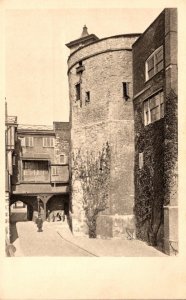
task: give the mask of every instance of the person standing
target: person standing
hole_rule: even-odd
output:
[[[41,215],[38,215],[38,217],[36,221],[36,223],[38,228],[38,232],[42,232],[43,230],[42,229],[43,223],[43,219],[42,221]]]

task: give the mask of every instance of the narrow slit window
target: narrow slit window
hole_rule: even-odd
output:
[[[126,101],[130,98],[129,95],[129,82],[123,82],[123,97]]]
[[[76,84],[75,88],[76,86],[76,101],[79,100],[80,100],[81,96],[80,98],[81,94],[81,87],[79,82],[78,84]]]
[[[91,92],[87,91],[85,97],[85,102],[90,102],[90,93]]]
[[[142,169],[144,164],[143,152],[139,153],[139,169]]]

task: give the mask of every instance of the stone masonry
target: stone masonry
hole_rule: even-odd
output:
[[[69,87],[71,111],[71,152],[80,149],[84,151],[93,151],[97,153],[107,141],[111,149],[111,165],[109,195],[109,207],[99,217],[97,223],[97,234],[102,237],[114,237],[126,235],[126,227],[133,226],[134,185],[133,181],[134,129],[132,98],[132,45],[140,34],[132,34],[130,35],[116,36],[99,40],[89,45],[83,46],[71,53],[68,62]],[[73,228],[74,234],[87,234],[81,200],[82,194],[80,183],[74,181],[72,172],[72,182]],[[80,84],[80,99],[77,100],[76,84]],[[87,102],[87,93],[89,97]],[[127,90],[124,92],[125,86]]]

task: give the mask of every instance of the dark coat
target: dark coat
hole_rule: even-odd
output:
[[[38,228],[41,228],[43,223],[43,220],[41,218],[37,218],[36,223]]]

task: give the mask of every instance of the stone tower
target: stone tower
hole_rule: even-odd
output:
[[[97,231],[98,235],[108,237],[115,237],[124,234],[133,216],[134,194],[134,180],[133,176],[134,160],[134,129],[132,96],[132,45],[139,36],[139,34],[127,34],[99,39],[93,34],[89,34],[85,25],[82,34],[80,38],[71,42],[66,45],[71,51],[68,61],[69,92],[70,100],[71,143],[71,152],[78,149],[99,151],[106,142],[109,143],[111,151],[111,164],[109,194],[109,208],[100,215],[97,222]],[[74,180],[72,180],[73,189],[72,196],[73,218],[73,233],[86,234],[86,228],[82,212],[81,197],[81,191],[76,189]]]

